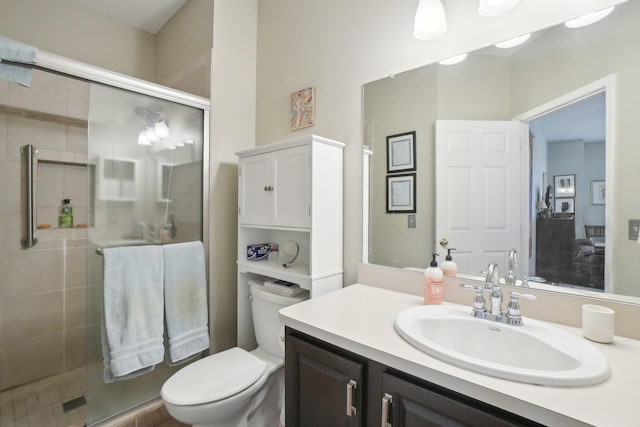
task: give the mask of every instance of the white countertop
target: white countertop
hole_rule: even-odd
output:
[[[640,341],[617,336],[612,344],[591,343],[602,352],[609,362],[611,376],[604,382],[593,386],[579,387],[557,387],[541,386],[504,380],[469,371],[441,361],[418,350],[402,339],[394,329],[395,318],[402,310],[422,304],[422,297],[359,284],[355,284],[334,292],[285,308],[280,311],[280,320],[287,326],[391,367],[549,426],[640,426],[640,403],[637,392],[640,381]],[[580,329],[557,324],[553,325],[581,337]]]

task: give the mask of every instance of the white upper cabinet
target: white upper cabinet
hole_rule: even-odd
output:
[[[307,145],[280,149],[269,152],[264,152],[240,158],[239,167],[239,223],[245,225],[308,228],[311,224],[311,147]]]

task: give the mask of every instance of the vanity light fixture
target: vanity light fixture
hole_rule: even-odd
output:
[[[440,0],[419,0],[418,9],[417,7],[414,23],[414,37],[419,40],[431,40],[440,36],[446,32],[447,28],[446,17],[443,5]]]
[[[479,7],[478,12],[481,16],[490,17],[497,16],[505,13],[516,7],[519,4],[520,0],[479,0]]]
[[[575,19],[571,20],[565,22],[565,26],[569,28],[578,28],[590,25],[599,21],[609,15],[613,10],[614,6],[608,8],[591,13]]]
[[[531,37],[531,33],[530,33],[515,37],[511,39],[500,42],[495,44],[496,47],[503,49],[512,48],[520,45],[524,43]]]
[[[452,65],[457,64],[465,60],[467,56],[467,53],[463,53],[463,54],[452,57],[439,61],[438,63],[442,65]]]

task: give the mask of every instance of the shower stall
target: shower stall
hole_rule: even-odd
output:
[[[25,423],[48,425],[91,425],[157,397],[163,382],[179,368],[161,362],[152,372],[134,379],[107,383],[103,380],[102,347],[102,248],[118,246],[157,244],[202,240],[207,248],[208,140],[209,100],[41,52],[29,89],[0,78],[0,426]],[[61,219],[62,200],[70,199],[73,223]]]

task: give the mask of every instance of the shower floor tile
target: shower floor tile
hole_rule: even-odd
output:
[[[84,405],[65,412],[63,408],[63,403],[79,398],[85,394],[85,368],[78,368],[68,372],[24,385],[0,393],[0,427],[77,427],[84,426],[86,417]]]

